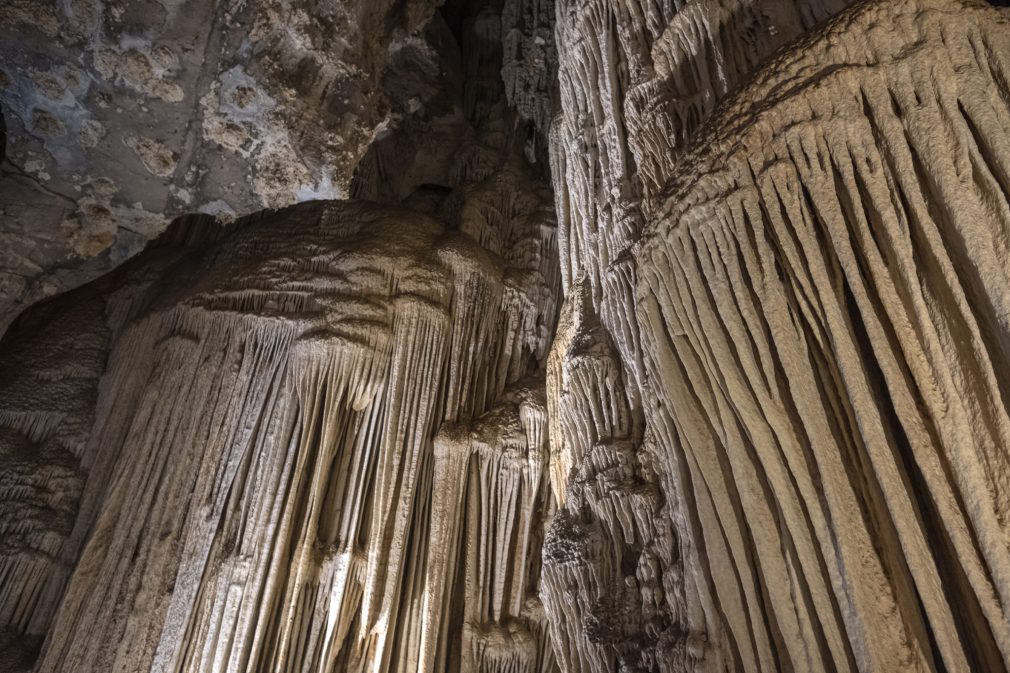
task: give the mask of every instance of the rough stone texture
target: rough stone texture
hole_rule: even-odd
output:
[[[435,100],[427,109],[394,111],[411,117],[371,150],[357,172],[356,189],[388,202],[319,201],[242,219],[222,233],[209,215],[173,224],[170,236],[110,276],[27,312],[0,343],[0,455],[10,468],[0,486],[3,644],[27,636],[33,648],[0,647],[0,655],[31,662],[40,671],[467,671],[548,673],[556,668],[539,597],[541,540],[554,503],[548,487],[547,415],[543,372],[558,313],[561,285],[553,204],[546,184],[522,157],[524,137],[513,134],[501,76],[500,19],[487,11],[463,19],[460,47],[441,18],[398,54],[397,87]],[[402,154],[398,172],[381,171],[384,152],[417,146],[412,136],[429,124],[457,142],[436,153]]]
[[[127,323],[150,299],[152,282],[179,256],[179,251],[160,250],[151,253],[142,269],[129,265],[69,295],[59,297],[36,307],[5,336],[0,364],[0,459],[3,463],[0,574],[4,578],[0,601],[0,621],[7,633],[0,644],[24,645],[35,640],[27,663],[33,659],[41,636],[45,634],[106,492],[105,488],[119,455],[119,445],[94,440],[93,427],[110,422],[107,416],[96,412],[113,391],[100,386],[110,345]],[[197,238],[190,245],[204,244],[213,239]]]
[[[675,671],[714,666],[720,657],[706,654],[711,640],[720,648],[720,624],[705,601],[704,577],[696,567],[695,533],[684,517],[680,464],[670,463],[665,428],[650,419],[646,409],[656,393],[643,394],[646,374],[634,304],[639,273],[631,251],[647,221],[647,208],[660,185],[679,167],[686,146],[727,93],[741,84],[772,53],[847,5],[847,0],[716,0],[628,3],[621,0],[581,0],[557,3],[556,37],[559,60],[560,107],[550,130],[552,179],[555,189],[566,304],[548,369],[553,486],[563,511],[555,520],[544,551],[545,604],[552,617],[553,638],[564,670],[604,672],[616,669]],[[580,549],[588,536],[592,552]]]
[[[526,376],[545,360],[555,312],[547,299],[560,289],[553,222],[522,213],[488,222],[480,217],[480,196],[468,196],[458,231],[415,211],[358,202],[307,204],[247,223],[219,245],[146,253],[108,295],[89,286],[66,298],[81,309],[44,324],[19,322],[4,342],[4,362],[32,376],[11,379],[4,393],[2,450],[8,465],[24,465],[4,485],[4,614],[11,627],[48,635],[36,671],[371,670],[444,670],[451,660],[472,671],[551,670],[552,660],[539,603],[537,553],[548,506],[546,413],[541,382]],[[78,562],[76,530],[93,523],[92,533]],[[109,364],[99,384],[91,365],[107,348]],[[103,503],[97,515],[81,492],[99,488]],[[94,429],[82,441],[76,433],[97,407]],[[63,568],[75,567],[61,603]]]
[[[521,380],[546,354],[546,335],[536,329],[543,309],[512,284],[519,269],[465,235],[413,211],[358,202],[303,205],[248,224],[221,244],[167,267],[147,307],[113,341],[92,444],[120,456],[105,490],[104,503],[43,647],[36,671],[414,670],[423,650],[436,670],[444,670],[453,596],[464,603],[463,625],[474,644],[460,655],[475,661],[466,670],[506,670],[500,660],[528,660],[529,669],[547,654],[536,590],[538,575],[526,566],[542,525],[546,414],[542,393]],[[500,592],[458,594],[456,567],[438,563],[460,558],[467,587],[500,586]],[[466,512],[440,500],[470,480]],[[545,255],[528,263],[556,265],[552,228],[545,228]],[[123,314],[122,296],[106,298],[106,314]],[[444,598],[426,589],[441,581]],[[36,442],[52,437],[40,428]],[[452,515],[464,524],[447,527]]]
[[[636,296],[652,406],[647,411],[667,465],[677,465],[698,558],[698,590],[709,609],[711,656],[745,670],[1003,671],[1010,661],[1007,448],[1010,444],[1007,307],[1010,215],[1010,16],[979,3],[932,0],[862,3],[783,54],[719,112],[646,215],[651,227],[634,254],[639,272]]]
[[[549,159],[547,139],[557,93],[558,56],[554,38],[555,0],[511,0],[504,5],[502,16],[501,37],[503,53],[502,75],[507,99],[510,105],[528,125],[525,152],[531,162],[545,162]]]
[[[415,32],[431,14],[436,3],[420,0],[401,6],[389,0],[266,0],[207,2],[200,0],[74,0],[57,4],[48,0],[11,0],[0,5],[0,103],[7,127],[6,158],[0,166],[0,334],[19,311],[36,300],[84,283],[136,253],[178,214],[199,212],[231,218],[267,207],[278,207],[310,199],[347,197],[351,174],[372,140],[395,120],[396,93],[384,89],[380,80],[388,64],[418,39]]]
[[[970,0],[598,0],[509,0],[500,6],[455,0],[390,54],[377,88],[390,92],[391,125],[357,162],[349,189],[359,199],[310,203],[241,219],[223,230],[210,215],[179,220],[167,236],[117,273],[27,311],[0,344],[0,671],[337,671],[551,673],[783,671],[942,672],[1010,670],[1010,453],[1010,286],[1010,14]],[[174,158],[144,135],[122,138],[148,172],[171,181]],[[39,115],[38,127],[58,130],[62,117]]]
[[[809,20],[842,8],[821,3],[689,3],[658,23],[663,29],[635,34],[637,15],[621,15],[625,3],[558,10],[562,110],[552,132],[552,155],[567,298],[548,371],[553,481],[561,507],[545,540],[543,597],[562,670],[1003,671],[1010,665],[1006,636],[1007,504],[1006,247],[1009,206],[1008,16],[974,1],[860,2],[742,79],[783,34],[769,27],[810,28]],[[747,84],[726,100],[733,83]]]

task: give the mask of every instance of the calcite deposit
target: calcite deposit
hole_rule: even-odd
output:
[[[856,6],[768,69],[722,109],[655,202],[646,235],[634,252],[638,270],[637,305],[644,357],[655,405],[651,412],[665,459],[682,465],[694,487],[683,494],[696,517],[694,540],[708,550],[709,601],[723,608],[723,640],[760,671],[783,659],[804,670],[833,670],[841,659],[857,671],[1003,670],[1010,656],[1007,606],[1007,467],[1010,421],[1007,412],[1007,255],[1010,118],[1010,18],[985,7],[923,1]]]
[[[0,7],[0,104],[7,127],[6,151],[0,174],[0,333],[16,314],[35,301],[86,282],[132,256],[179,215],[200,212],[227,220],[268,207],[280,207],[311,199],[346,197],[355,166],[374,138],[392,122],[402,92],[384,89],[381,79],[402,48],[422,38],[422,25],[434,12],[434,3],[420,0],[401,6],[391,2],[260,0],[215,3],[202,0],[72,0],[6,0]]]
[[[15,319],[0,341],[0,672],[37,673],[745,673],[996,673],[1010,668],[1010,12],[977,0],[529,0],[381,3],[101,4],[12,2],[0,9],[7,156],[2,178],[0,313]],[[68,212],[103,219],[101,232]],[[25,47],[36,32],[54,39]]]
[[[36,670],[45,671],[372,670],[411,670],[423,647],[434,671],[444,668],[447,623],[441,619],[453,599],[464,601],[467,628],[475,633],[468,660],[547,655],[536,645],[505,644],[495,652],[479,646],[484,632],[516,630],[515,640],[543,630],[536,592],[538,574],[528,573],[525,549],[538,541],[543,520],[546,411],[541,384],[523,378],[546,352],[545,335],[523,327],[545,318],[508,276],[541,268],[515,268],[465,235],[412,211],[360,203],[301,206],[251,223],[209,250],[179,256],[154,284],[105,300],[105,312],[135,315],[111,341],[108,371],[99,388],[97,431],[84,452],[111,452],[119,457],[89,539],[71,576]],[[52,610],[28,579],[42,573],[32,565],[14,613]],[[476,588],[489,581],[509,593],[462,595],[454,587],[458,571]],[[458,558],[463,543],[485,553],[458,570],[439,562]],[[28,440],[60,442],[63,434],[23,423]],[[549,251],[554,228],[540,222],[534,232]],[[466,513],[449,495],[469,482]],[[459,512],[459,529],[423,523],[448,521]],[[544,255],[542,264],[557,265],[556,255]],[[440,596],[429,589],[439,582],[447,588]],[[526,541],[513,555],[514,539]],[[64,530],[48,529],[55,540]]]
[[[3,343],[0,419],[4,473],[0,609],[6,630],[5,657],[28,661],[34,671],[274,671],[555,670],[539,590],[539,549],[554,502],[548,484],[547,416],[543,373],[561,300],[555,216],[548,186],[523,157],[524,137],[508,132],[513,115],[504,102],[498,15],[463,16],[460,45],[442,55],[442,72],[468,70],[468,77],[440,83],[424,54],[402,56],[405,84],[439,99],[436,112],[419,111],[362,162],[355,189],[404,202],[318,201],[238,220],[224,229],[209,215],[185,217],[143,254],[115,273],[33,309],[12,327]],[[439,124],[456,143],[390,178],[376,166],[389,148],[404,148],[418,125]],[[412,49],[457,45],[445,21],[439,16]]]
[[[1005,602],[1007,407],[1005,297],[1008,209],[1008,16],[978,2],[858,2],[826,23],[814,24],[842,7],[828,3],[691,3],[655,27],[605,2],[599,11],[559,11],[557,28],[563,108],[552,131],[552,162],[567,299],[548,374],[553,475],[566,494],[545,541],[543,595],[565,670],[997,671],[1007,667]],[[805,33],[801,39],[772,55],[776,44]]]

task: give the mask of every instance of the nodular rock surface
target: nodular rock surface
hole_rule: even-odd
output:
[[[954,673],[1010,671],[1010,14],[975,0],[512,0],[491,4],[452,0],[439,10],[417,3],[357,10],[356,27],[381,14],[397,46],[368,61],[385,112],[365,101],[348,124],[369,137],[326,144],[298,132],[316,108],[271,123],[314,147],[322,166],[343,156],[342,200],[319,200],[222,222],[218,212],[181,216],[138,256],[84,286],[29,307],[0,340],[0,671],[166,673],[207,671],[431,673],[790,672]],[[285,182],[257,185],[253,166],[244,210],[268,204]],[[289,37],[326,8],[283,4]],[[42,297],[19,286],[9,296],[26,305]],[[21,173],[0,179],[0,193],[29,179]],[[42,21],[18,1],[1,10]],[[159,190],[185,186],[166,169]],[[350,59],[351,46],[316,58]],[[292,90],[284,105],[299,106],[306,93]],[[166,221],[188,210],[160,207]]]
[[[389,0],[262,0],[215,2],[200,0],[6,0],[0,8],[0,104],[6,124],[6,148],[0,168],[0,333],[25,306],[95,278],[138,252],[178,215],[200,212],[227,220],[268,207],[276,208],[311,199],[346,197],[355,166],[372,141],[398,119],[396,108],[408,99],[383,87],[383,76],[404,53],[415,53],[435,3],[421,0],[399,5]],[[423,107],[424,94],[412,103]]]

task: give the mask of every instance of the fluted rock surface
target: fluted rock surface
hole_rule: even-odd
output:
[[[973,3],[908,0],[860,5],[779,58],[719,113],[658,200],[648,233],[636,251],[638,314],[654,407],[649,411],[670,465],[680,466],[708,598],[722,613],[726,658],[749,670],[770,670],[786,662],[801,670],[1003,670],[1010,660],[1008,615],[1007,448],[1010,444],[1006,315],[1010,174],[1010,17]]]
[[[545,357],[552,315],[544,315],[546,286],[516,282],[525,273],[545,277],[557,262],[550,221],[531,221],[498,233],[538,244],[519,266],[426,216],[404,209],[336,202],[308,205],[247,224],[221,244],[174,261],[145,293],[148,306],[138,311],[134,292],[104,299],[105,314],[137,314],[113,338],[88,450],[119,456],[91,534],[49,631],[37,671],[414,670],[423,647],[435,671],[445,669],[452,600],[462,600],[473,670],[515,670],[508,661],[525,661],[523,670],[545,670],[550,661],[538,603],[536,555],[545,504],[546,410],[536,383],[519,383]],[[37,588],[53,569],[31,559],[72,542],[64,525],[45,530],[46,550],[8,550],[5,586],[21,593],[4,596],[5,614],[42,619],[54,610]],[[75,425],[25,400],[34,415],[17,413],[18,396],[3,416],[13,453],[26,443],[48,472],[31,471],[31,482],[68,478],[44,450],[72,442]],[[77,335],[78,351],[105,340],[108,328],[101,316]],[[52,358],[64,345],[35,342],[35,358]],[[83,387],[94,386],[88,358],[77,352]],[[458,488],[469,515],[442,499]],[[77,492],[64,487],[58,497],[72,511]],[[57,517],[57,502],[38,506]],[[438,583],[446,588],[440,596],[425,589]],[[457,575],[472,589],[459,595]],[[443,566],[464,557],[465,567]],[[23,520],[10,520],[27,536]],[[82,406],[87,396],[69,395]]]
[[[651,38],[650,85],[666,111],[643,116],[619,66],[635,60],[612,58],[633,19],[598,22],[619,27],[611,43],[591,42],[576,26],[593,12],[559,13],[558,38],[564,110],[554,134],[555,173],[570,318],[563,316],[547,384],[555,391],[551,460],[568,469],[567,500],[546,539],[544,601],[558,632],[555,643],[565,670],[614,670],[615,663],[662,670],[1001,671],[1008,667],[1006,484],[1008,439],[1006,281],[1010,172],[1007,15],[972,1],[860,2],[758,68],[744,87],[717,106],[712,105],[773,43],[720,18],[730,3],[692,3],[664,22],[663,38]],[[663,496],[632,511],[664,508],[677,544],[656,556],[665,594],[655,622],[655,582],[642,565],[650,539],[612,527],[628,518],[606,511],[588,488],[613,472],[612,421],[637,414],[644,420],[638,468]],[[794,27],[834,6],[796,3]],[[581,110],[602,116],[588,154]],[[718,25],[726,25],[735,47],[710,50]],[[631,499],[633,479],[610,486],[609,497]],[[664,622],[680,644],[660,658]],[[619,93],[600,106],[589,81]],[[623,378],[602,376],[615,359],[624,362]],[[578,65],[569,96],[564,95],[568,64]],[[627,403],[616,398],[614,380],[623,381]],[[737,19],[763,3],[740,3]],[[585,49],[588,55],[566,59],[567,48]],[[670,37],[687,40],[671,52]],[[618,424],[618,436],[636,436]]]
[[[362,201],[316,202],[245,218],[222,230],[210,216],[184,218],[137,260],[80,290],[30,310],[0,343],[0,450],[5,470],[0,485],[1,669],[40,671],[466,671],[547,673],[556,669],[539,594],[541,540],[554,503],[548,487],[547,415],[543,373],[558,313],[561,286],[553,204],[548,187],[522,156],[524,137],[512,133],[503,84],[500,17],[487,11],[465,17],[456,34],[437,16],[420,39],[401,47],[383,85],[433,101],[433,107],[396,111],[413,116],[373,148],[357,168],[354,189],[385,204]],[[440,130],[429,151],[411,135],[423,128]]]
[[[723,97],[744,82],[770,55],[849,4],[843,0],[740,0],[664,1],[631,4],[617,0],[558,2],[556,36],[559,59],[560,108],[550,130],[552,175],[557,205],[566,305],[548,369],[549,403],[555,405],[551,420],[553,487],[565,512],[557,518],[545,548],[545,606],[553,611],[556,647],[568,650],[566,670],[610,671],[618,667],[649,670],[681,670],[718,665],[705,643],[719,640],[720,624],[705,613],[703,578],[693,565],[694,542],[680,498],[679,466],[670,462],[661,429],[646,413],[650,398],[634,296],[640,273],[631,250],[649,219],[652,199],[682,162],[685,148]],[[551,554],[554,545],[565,550],[586,534],[594,538],[594,554]]]
[[[507,0],[499,6],[453,0],[422,30],[397,44],[379,81],[397,119],[354,163],[350,200],[312,202],[217,226],[211,215],[182,218],[139,258],[79,290],[33,307],[0,343],[0,671],[148,673],[206,671],[529,673],[852,671],[936,673],[1010,671],[1010,306],[1010,15],[973,0]]]

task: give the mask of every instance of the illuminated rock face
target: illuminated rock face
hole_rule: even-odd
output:
[[[636,291],[646,369],[655,395],[654,426],[667,460],[680,462],[694,487],[682,493],[697,519],[695,540],[707,550],[708,600],[724,609],[723,635],[754,668],[765,669],[784,659],[805,670],[830,670],[841,662],[858,670],[1002,670],[1010,656],[1008,611],[1007,462],[1010,443],[1006,325],[1010,102],[1005,85],[1010,69],[1009,17],[979,6],[923,1],[859,6],[799,49],[788,53],[721,112],[652,210],[651,227],[634,253],[640,273]]]
[[[191,273],[167,271],[172,287],[124,329],[112,346],[93,444],[120,456],[93,532],[72,576],[37,670],[41,671],[176,670],[410,670],[423,647],[445,660],[442,614],[459,599],[474,630],[515,629],[529,641],[542,627],[536,603],[536,573],[528,574],[525,549],[537,541],[542,521],[542,464],[546,457],[546,414],[541,391],[521,379],[546,354],[547,332],[534,329],[546,316],[507,275],[542,272],[557,264],[548,220],[511,234],[541,236],[546,254],[522,267],[509,265],[468,238],[416,213],[355,203],[335,203],[289,210],[250,225],[207,253]],[[439,563],[467,558],[467,584],[499,587],[501,592],[460,596],[454,567]],[[476,658],[543,656],[535,643],[507,645],[504,652],[463,652]],[[460,502],[446,509],[433,494],[468,485],[461,526],[448,523],[460,514]],[[442,596],[423,590],[438,581],[447,587]],[[461,557],[464,540],[480,558]],[[448,422],[454,427],[433,440],[434,431]],[[494,522],[475,526],[474,517],[493,517]],[[430,539],[427,530],[449,532]]]
[[[509,2],[500,8],[452,2],[390,58],[380,86],[405,100],[397,126],[359,154],[348,200],[311,202],[219,225],[209,215],[182,218],[140,256],[95,282],[28,310],[0,341],[0,671],[519,673],[850,671],[1001,671],[1010,669],[1010,490],[1010,308],[1010,15],[971,0],[760,0]]]
[[[544,542],[543,594],[558,658],[567,671],[652,670],[954,671],[1005,670],[1010,660],[1007,596],[1007,342],[1007,234],[1010,221],[1009,16],[978,2],[859,2],[754,70],[747,83],[726,99],[725,93],[775,45],[760,15],[804,32],[810,21],[843,8],[825,3],[695,3],[670,16],[663,9],[623,16],[624,3],[580,4],[557,14],[562,111],[552,132],[552,153],[566,302],[548,371],[553,480],[561,508]]]
[[[517,199],[506,203],[513,212],[492,225],[471,214],[459,231],[413,211],[358,202],[310,204],[259,219],[207,250],[139,261],[121,293],[94,300],[100,306],[79,323],[87,342],[112,342],[91,435],[54,477],[69,485],[60,501],[70,504],[92,483],[72,465],[79,456],[119,456],[104,488],[103,505],[68,583],[37,667],[37,671],[388,670],[444,670],[449,657],[467,662],[470,670],[547,669],[551,660],[537,595],[539,542],[548,506],[546,412],[541,381],[528,377],[546,357],[559,284],[551,211]],[[65,529],[38,525],[32,545],[9,558],[4,579],[21,593],[5,596],[8,613],[40,623],[53,612],[50,585],[64,581],[60,568],[36,557],[74,553]],[[63,449],[77,419],[52,418],[29,397],[20,416],[17,379],[9,388],[10,453]],[[472,228],[524,243],[521,254],[491,252],[462,231]],[[449,627],[467,634],[463,651],[448,651],[455,638]],[[108,325],[103,315],[131,315],[119,330]],[[82,360],[83,389],[94,390],[88,360]],[[62,343],[42,345],[46,354],[62,355]],[[139,285],[159,265],[165,266],[151,285]],[[14,475],[34,485],[41,475]]]
[[[439,96],[437,113],[422,111],[364,158],[354,189],[387,202],[321,201],[245,218],[223,229],[209,217],[184,218],[156,246],[107,277],[31,310],[4,338],[0,452],[4,461],[0,614],[6,631],[2,651],[14,668],[42,671],[550,671],[556,669],[538,594],[543,527],[555,504],[548,487],[547,417],[543,372],[562,298],[555,218],[549,187],[523,156],[525,137],[509,138],[513,116],[505,104],[499,17],[486,14],[464,17],[456,38],[441,18],[441,38],[463,43],[443,59],[446,70],[468,75],[443,82],[423,58],[396,65],[405,85]],[[389,176],[388,152],[412,148],[413,165]],[[446,147],[409,137],[421,127],[438,129]]]

